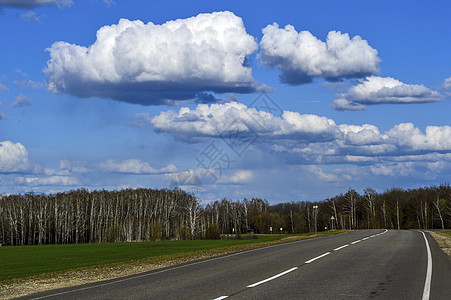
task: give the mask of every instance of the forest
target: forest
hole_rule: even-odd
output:
[[[393,188],[379,194],[373,188],[367,188],[361,195],[352,188],[343,194],[318,202],[301,201],[270,204],[267,200],[255,198],[235,201],[224,199],[204,204],[194,195],[177,188],[173,190],[163,189],[127,189],[119,191],[90,191],[82,189],[48,195],[30,193],[14,195],[4,195],[0,197],[0,246],[83,243],[120,242],[179,239],[218,239],[223,234],[234,234],[238,239],[241,234],[252,232],[259,234],[278,233],[301,233],[337,229],[440,229],[451,228],[451,187],[448,183],[443,185],[406,190]]]

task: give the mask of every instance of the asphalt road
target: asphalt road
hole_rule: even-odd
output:
[[[215,258],[199,261],[119,279],[32,295],[26,299],[217,299],[285,299],[365,299],[369,298],[390,299],[438,299],[451,299],[451,263],[439,248],[434,239],[420,231],[374,230],[359,230],[348,234],[300,241],[255,249]],[[430,259],[428,259],[428,244],[430,249]]]

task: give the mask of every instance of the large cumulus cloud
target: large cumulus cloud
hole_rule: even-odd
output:
[[[362,39],[360,36],[356,36],[351,39],[348,34],[335,31],[329,32],[326,42],[320,40],[307,31],[302,31],[298,33],[293,26],[288,25],[281,29],[277,23],[268,26],[262,30],[264,35],[260,43],[261,50],[259,57],[263,64],[279,69],[282,73],[281,80],[286,83],[296,85],[311,82],[314,77],[323,77],[329,80],[338,80],[342,78],[356,78],[378,73],[380,61],[377,50],[368,45],[367,41]]]
[[[257,91],[261,86],[252,76],[250,67],[246,65],[246,58],[256,51],[258,46],[253,37],[246,33],[242,19],[229,11],[202,14],[189,18],[169,21],[161,25],[121,19],[118,24],[103,27],[98,30],[96,41],[88,47],[61,42],[56,42],[48,49],[51,57],[44,71],[47,77],[49,89],[55,92],[62,92],[81,97],[89,97],[96,96],[145,105],[163,104],[175,100],[193,99],[198,95],[205,101],[205,92],[224,93],[228,92],[247,93]]]
[[[431,90],[423,85],[415,84],[406,84],[400,81],[390,77],[385,77],[371,76],[365,79],[361,79],[359,84],[350,88],[346,93],[340,94],[337,95],[332,107],[338,110],[365,110],[367,105],[384,104],[388,103],[397,104],[422,103],[440,101],[445,97],[438,92]]]

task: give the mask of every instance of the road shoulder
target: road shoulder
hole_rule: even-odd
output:
[[[451,261],[451,237],[448,236],[443,234],[440,234],[440,232],[432,231],[427,231],[434,239],[437,243],[441,250],[447,255],[449,260]]]

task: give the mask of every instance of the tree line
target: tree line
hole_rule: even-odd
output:
[[[203,205],[195,195],[179,189],[129,189],[118,191],[89,191],[85,189],[47,195],[30,193],[14,195],[5,195],[0,197],[0,245],[31,245],[110,242],[179,239],[219,238],[221,234],[266,233],[302,233],[333,229],[373,229],[377,228],[398,229],[440,229],[451,228],[451,187],[447,184],[408,190],[394,188],[378,194],[374,189],[367,188],[362,195],[352,189],[343,194],[318,202],[301,201],[281,203],[272,205],[266,200],[257,198],[234,201],[226,199],[219,200]]]

